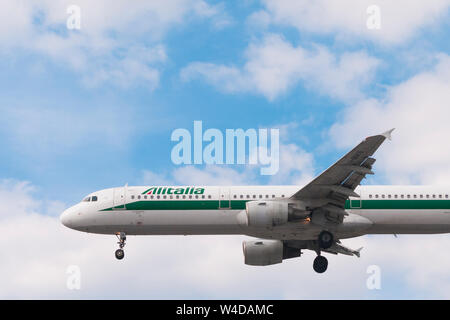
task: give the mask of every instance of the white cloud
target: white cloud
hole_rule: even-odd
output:
[[[182,167],[174,170],[173,175],[175,178],[177,183],[190,184],[217,185],[248,185],[250,181],[254,181],[254,173],[249,170],[246,171],[242,174],[236,170],[229,167],[208,166],[203,170],[190,165],[189,167]]]
[[[219,30],[225,28],[233,23],[233,19],[227,14],[224,2],[213,5],[209,4],[204,1],[198,1],[193,3],[193,9],[196,14],[202,17],[206,17],[211,19],[211,22],[214,27]]]
[[[161,44],[152,48],[140,47],[130,47],[119,61],[115,61],[115,59],[107,59],[103,66],[97,69],[92,75],[84,76],[83,81],[89,86],[96,86],[109,81],[124,89],[142,83],[146,83],[148,89],[152,90],[155,89],[159,82],[160,76],[160,71],[154,67],[148,67],[151,65],[160,64],[166,61],[167,57],[164,49]]]
[[[0,50],[5,49],[5,43],[11,45],[15,45],[26,39],[28,40],[28,34],[30,34],[32,30],[32,21],[30,18],[32,15],[32,7],[21,1],[8,0],[6,1],[2,1],[2,10],[0,10]],[[10,31],[14,30],[14,32]]]
[[[94,38],[107,36],[107,33],[114,32],[116,36],[126,36],[134,38],[144,35],[153,39],[160,39],[170,28],[184,23],[190,19],[206,18],[210,19],[214,18],[221,19],[226,15],[223,3],[211,5],[202,0],[180,0],[152,1],[138,0],[131,3],[121,0],[112,2],[107,0],[99,0],[94,2],[87,0],[80,0],[75,3],[81,10],[81,28],[80,33]],[[66,22],[69,16],[66,9],[74,3],[69,0],[56,1],[48,0],[38,0],[31,3],[20,1],[6,0],[4,5],[8,10],[2,11],[4,18],[0,23],[1,29],[0,35],[7,35],[9,25],[25,29],[34,28],[36,33],[53,28],[66,27]],[[110,37],[111,40],[121,37]],[[22,41],[26,39],[17,39]]]
[[[364,39],[371,39],[382,44],[397,44],[410,40],[421,30],[428,27],[435,26],[448,17],[449,0],[432,0],[428,1],[416,0],[399,0],[395,1],[385,0],[379,0],[375,2],[370,0],[343,0],[339,1],[327,0],[310,1],[304,0],[295,1],[285,0],[263,0],[266,9],[253,15],[251,21],[257,22],[261,25],[268,25],[270,22],[279,25],[293,26],[301,32],[311,32],[319,34],[335,34],[339,38],[354,42],[355,36]],[[366,8],[375,4],[380,8],[381,16],[381,30],[369,30],[366,25],[369,15]]]
[[[272,159],[278,169],[273,175],[262,176],[260,172],[260,167],[267,167],[267,164],[243,165],[207,165],[203,167],[193,165],[178,167],[167,173],[158,173],[148,170],[143,170],[140,183],[150,185],[185,185],[189,184],[204,185],[223,185],[227,186],[236,185],[253,185],[258,184],[259,179],[267,176],[269,184],[275,185],[280,184],[288,185],[293,184],[303,185],[311,180],[314,176],[314,159],[312,154],[307,152],[300,147],[292,143],[287,142],[279,144],[279,159]],[[256,154],[269,154],[269,152],[261,146],[250,152],[249,159]],[[285,130],[296,125],[294,123],[279,126]]]
[[[270,184],[277,185],[282,185],[289,184],[302,186],[310,182],[314,177],[314,158],[312,154],[307,152],[294,144],[280,145],[280,153],[279,170],[275,175],[271,176]]]
[[[40,202],[30,197],[30,193],[34,191],[34,189],[29,182],[12,180],[10,179],[1,180],[0,187],[0,214],[2,218],[14,216],[15,214],[22,215],[31,212],[36,208],[39,208]]]
[[[283,94],[300,82],[306,87],[338,99],[347,100],[354,100],[361,97],[361,90],[372,80],[379,61],[362,51],[345,53],[338,57],[334,56],[327,48],[318,45],[311,49],[306,49],[300,46],[295,47],[279,35],[269,34],[260,42],[252,42],[245,51],[246,63],[242,68],[201,62],[194,62],[182,69],[180,75],[184,82],[199,78],[204,80],[225,92],[252,92],[264,95],[267,99],[272,100]]]
[[[196,165],[178,166],[168,172],[155,172],[148,170],[143,170],[139,183],[150,185],[185,185],[189,184],[204,185],[223,185],[227,186],[236,185],[252,185],[259,184],[260,179],[266,179],[269,184],[274,185],[279,184],[283,185],[297,184],[302,185],[313,179],[314,173],[314,159],[313,155],[297,145],[290,142],[289,131],[298,131],[299,124],[295,122],[291,122],[284,124],[276,124],[269,127],[278,129],[281,133],[282,141],[278,143],[279,147],[279,152],[274,152],[271,146],[257,145],[255,149],[245,151],[245,156],[247,160],[247,164],[209,165]],[[261,174],[261,168],[267,168],[272,165],[274,169],[273,174]],[[270,162],[263,157],[271,157]],[[277,160],[275,153],[280,156]],[[253,158],[255,162],[249,161]],[[250,162],[256,164],[248,164]]]
[[[378,161],[376,168],[386,174],[386,179],[392,183],[448,184],[450,177],[450,150],[447,146],[450,135],[450,129],[448,122],[450,111],[448,104],[450,100],[450,56],[442,54],[437,57],[439,62],[428,71],[422,72],[403,82],[388,89],[388,95],[383,100],[367,99],[355,104],[345,110],[339,117],[339,121],[331,128],[330,133],[335,144],[340,147],[349,147],[353,145],[360,139],[368,135],[380,133],[394,127],[393,141],[383,145],[377,155]]]
[[[142,177],[139,181],[140,184],[147,185],[173,185],[174,183],[172,179],[167,174],[161,173],[156,173],[152,171],[148,170],[143,170],[142,173]]]
[[[68,18],[67,8],[74,3],[68,0],[61,1],[41,0],[31,2],[8,0],[2,5],[4,9],[0,14],[0,52],[7,54],[18,48],[37,53],[69,68],[80,76],[88,86],[96,86],[108,82],[123,88],[141,84],[152,90],[158,86],[162,65],[167,59],[163,43],[163,37],[170,28],[177,27],[195,19],[207,19],[219,27],[224,27],[228,20],[221,4],[211,5],[201,0],[135,1],[131,4],[126,1],[116,1],[112,2],[105,0],[96,1],[80,0],[75,4],[81,8],[81,30],[68,30],[65,25]],[[136,46],[136,42],[144,43]],[[15,30],[12,37],[11,30]]]
[[[142,183],[148,185],[213,185],[224,185],[228,186],[233,185],[248,185],[255,181],[255,172],[248,168],[243,173],[228,166],[223,166],[209,165],[202,169],[194,166],[184,166],[175,169],[168,174],[155,173],[148,170],[143,170],[143,177],[141,180]]]

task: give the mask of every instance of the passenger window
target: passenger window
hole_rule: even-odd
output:
[[[372,198],[372,195],[370,193],[369,198]]]
[[[237,197],[237,195],[234,195],[233,198],[236,199]]]
[[[275,198],[275,195],[272,195],[272,198]]]
[[[133,195],[131,195],[131,199],[134,199],[136,197]]]
[[[284,198],[286,196],[283,195],[280,197]]]
[[[198,199],[198,195],[195,195],[195,198]]]
[[[439,198],[442,198],[442,195],[440,193]]]
[[[413,198],[417,198],[417,195],[415,194],[414,193]]]
[[[142,197],[139,195],[138,194],[137,199],[140,199]]]
[[[391,198],[391,195],[389,193],[388,198]]]
[[[147,199],[148,198],[146,194],[144,197],[144,199]]]
[[[381,195],[382,198],[386,198],[385,197],[384,193],[383,195]]]
[[[256,195],[253,195],[254,200],[256,197]]]
[[[166,195],[165,196],[164,194],[163,199],[166,199]]]
[[[202,195],[202,199],[205,199],[205,195]]]
[[[437,196],[434,194],[431,196],[434,198]]]
[[[154,199],[154,197],[155,196],[151,195],[151,199]]]
[[[378,198],[378,194],[377,195],[376,193],[375,198]]]
[[[243,195],[240,195],[240,198],[243,199]]]
[[[269,195],[266,195],[266,198],[269,198]]]
[[[211,199],[211,195],[208,195],[208,199]]]
[[[157,199],[160,199],[160,196],[158,194]]]
[[[259,195],[260,200],[262,197],[262,195]]]
[[[426,198],[429,198],[429,195],[427,193]]]
[[[398,198],[398,195],[396,194],[395,193],[394,198]]]
[[[246,195],[246,198],[249,199],[250,197],[250,195]]]
[[[400,197],[403,199],[404,197],[403,193]]]
[[[418,196],[421,198],[423,198],[423,195],[421,194]]]
[[[176,199],[179,199],[179,195],[176,195]]]
[[[447,193],[445,196],[445,198],[448,198],[449,197]]]

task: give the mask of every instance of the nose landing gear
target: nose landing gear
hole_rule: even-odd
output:
[[[118,248],[115,252],[115,257],[119,260],[123,259],[124,257],[124,252],[123,247],[125,246],[126,242],[126,234],[123,232],[119,232],[115,234],[119,240],[118,245],[119,243],[119,250]]]

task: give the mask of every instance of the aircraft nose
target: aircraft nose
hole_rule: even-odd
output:
[[[69,228],[73,228],[73,216],[71,208],[67,209],[61,214],[60,219],[61,223],[65,226]]]

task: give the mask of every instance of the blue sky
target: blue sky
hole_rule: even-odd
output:
[[[120,1],[114,6],[100,0],[96,6],[87,1],[53,3],[45,0],[20,6],[14,1],[7,1],[0,19],[0,108],[2,115],[0,122],[0,177],[5,198],[17,191],[33,204],[23,209],[23,213],[36,212],[56,219],[58,209],[78,202],[85,194],[107,187],[158,182],[221,184],[304,183],[324,169],[364,137],[395,127],[394,141],[380,152],[376,166],[377,175],[364,183],[394,184],[398,183],[443,184],[450,178],[450,153],[444,146],[450,131],[447,127],[450,53],[449,34],[449,1],[379,1],[381,30],[368,30],[366,8],[374,3],[363,1],[344,1],[341,5],[323,0],[311,4],[306,1],[263,1],[249,0],[237,2],[186,0],[139,2],[132,6]],[[172,163],[170,153],[175,143],[170,141],[171,133],[178,128],[185,128],[192,132],[194,120],[201,120],[205,129],[281,128],[281,171],[274,177],[261,176],[243,165],[179,167]],[[363,297],[403,298],[430,297],[423,289],[429,282],[414,283],[390,273],[386,278],[396,278],[380,293]],[[71,3],[81,7],[81,30],[68,30],[66,9]],[[208,297],[208,289],[196,288],[199,297]],[[297,297],[291,293],[279,293],[270,297]],[[102,296],[102,291],[86,293],[87,297]],[[416,153],[421,148],[428,150],[426,155]],[[142,297],[137,289],[131,296]],[[355,297],[354,292],[348,292],[345,297]],[[21,187],[25,181],[30,188]],[[6,219],[13,215],[4,213]]]

